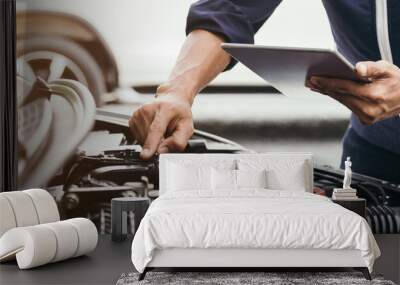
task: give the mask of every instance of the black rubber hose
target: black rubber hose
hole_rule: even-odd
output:
[[[375,232],[376,234],[380,234],[382,233],[381,230],[380,220],[378,216],[379,215],[377,209],[376,210],[375,206],[370,206],[370,209],[372,214],[372,218],[374,221],[375,228]]]
[[[388,234],[389,232],[388,222],[386,218],[386,214],[383,209],[379,204],[376,208],[378,212],[378,216],[380,221],[381,227],[381,233],[384,234]]]
[[[388,206],[382,205],[384,206],[381,206],[383,210],[386,214],[386,218],[388,222],[389,226],[389,233],[393,234],[397,232],[397,227],[396,227],[393,215]]]
[[[371,217],[373,216],[371,211],[367,206],[366,209],[366,219],[373,233],[375,233],[376,230],[375,229],[374,219]]]

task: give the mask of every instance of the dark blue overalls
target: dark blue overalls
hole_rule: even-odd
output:
[[[400,59],[400,0],[324,0],[323,3],[327,12],[334,38],[338,49],[352,63],[365,60],[376,61],[382,59],[390,61],[399,67]],[[343,139],[343,161],[346,156],[351,156],[354,171],[393,182],[400,183],[400,117],[396,116],[376,123],[372,125],[363,125],[353,113],[350,125]],[[204,29],[220,35],[228,42],[241,43],[254,43],[254,35],[281,2],[280,0],[201,0],[192,5],[188,14],[186,32],[188,33],[195,29]],[[233,59],[227,69],[231,68],[236,63]]]

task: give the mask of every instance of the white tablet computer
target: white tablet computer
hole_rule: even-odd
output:
[[[366,81],[359,78],[354,71],[354,66],[342,55],[337,51],[333,49],[300,48],[286,47],[278,47],[243,44],[224,43],[220,46],[231,55],[265,80],[282,93],[286,95],[293,95],[310,92],[309,88],[305,87],[305,83],[307,79],[314,75],[358,81]]]

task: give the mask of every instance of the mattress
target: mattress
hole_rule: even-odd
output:
[[[354,213],[332,202],[328,198],[306,192],[257,189],[247,189],[217,196],[199,195],[198,191],[187,191],[166,193],[153,202],[142,221],[134,238],[132,246],[132,261],[136,269],[141,273],[153,258],[155,250],[178,248],[183,249],[188,248],[208,249],[229,248],[262,249],[308,249],[359,250],[366,266],[372,271],[374,260],[381,254],[366,220]]]

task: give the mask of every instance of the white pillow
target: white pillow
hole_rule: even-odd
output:
[[[231,191],[236,190],[243,188],[267,188],[267,181],[266,170],[238,170],[218,169],[212,168],[211,174],[212,188],[214,190],[227,190]]]
[[[211,174],[212,188],[214,190],[222,189],[232,191],[232,190],[236,190],[236,170],[224,169],[220,169],[212,168]]]
[[[271,170],[267,172],[268,188],[274,190],[302,191],[307,192],[306,184],[307,185],[305,172],[304,165],[296,165],[296,167],[289,169],[285,171]]]
[[[267,188],[267,172],[264,168],[263,170],[236,170],[236,175],[237,187],[238,189],[243,188]]]
[[[253,171],[266,169],[267,173],[267,188],[273,190],[303,191],[307,191],[307,186],[310,184],[307,178],[308,166],[306,162],[307,161],[294,159],[242,159],[238,160],[238,168],[241,170],[251,170]]]
[[[182,191],[194,189],[211,189],[211,167],[203,166],[188,165],[175,163],[169,163],[167,173],[168,174],[167,181],[167,187],[168,191]]]

